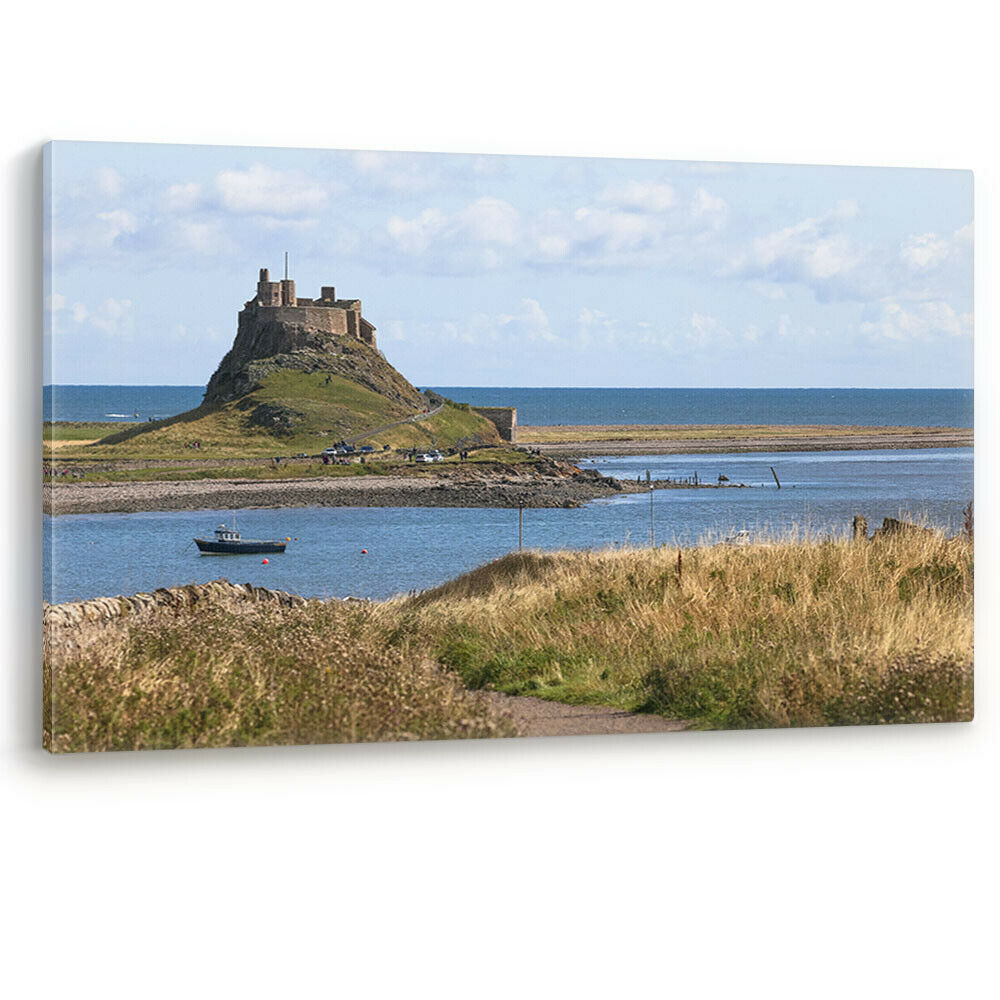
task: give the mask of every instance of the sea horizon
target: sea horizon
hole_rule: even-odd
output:
[[[786,425],[937,426],[973,428],[974,389],[952,388],[746,387],[592,387],[464,386],[418,383],[458,402],[481,406],[516,406],[519,425],[652,425],[663,424]],[[43,419],[52,421],[101,422],[166,419],[201,404],[205,386],[162,384],[91,384],[51,383],[43,387]]]

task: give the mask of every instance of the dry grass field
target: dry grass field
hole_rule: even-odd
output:
[[[824,425],[710,425],[521,425],[518,429],[518,438],[523,444],[544,443],[560,443],[568,441],[618,441],[667,439],[678,440],[781,439],[792,435],[819,438],[862,438],[875,436],[898,437],[917,435],[935,437],[945,434],[972,433],[964,428],[915,427],[904,426],[888,427]]]
[[[971,538],[915,531],[870,542],[787,539],[735,547],[722,544],[694,548],[510,554],[434,590],[375,604],[312,603],[304,608],[197,609],[169,616],[154,626],[123,628],[89,651],[46,659],[45,697],[56,721],[46,740],[54,750],[84,750],[441,738],[513,734],[472,692],[480,689],[659,714],[703,729],[962,721],[973,715],[973,546]]]
[[[590,425],[522,426],[517,430],[520,443],[554,454],[565,455],[705,453],[895,449],[973,447],[973,432],[970,428],[896,426],[886,427],[819,425]]]
[[[674,549],[514,554],[428,593],[376,606],[371,614],[388,643],[408,656],[428,655],[456,670],[470,687],[485,687],[572,702],[608,704],[635,711],[651,711],[709,728],[729,728],[960,720],[971,718],[973,649],[973,550],[970,538],[918,532],[872,542],[789,540],[738,547],[718,545]]]

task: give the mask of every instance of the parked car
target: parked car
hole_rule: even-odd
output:
[[[295,455],[295,458],[300,459],[308,458],[309,456],[308,454],[304,452],[300,452]]]
[[[369,445],[364,445],[359,450],[361,454],[369,454],[374,452],[373,446]]]
[[[340,449],[336,446],[331,446],[323,450],[322,454],[327,455],[335,455],[340,453]]]
[[[423,453],[417,454],[414,458],[414,462],[419,463],[431,463],[435,460],[431,455]]]

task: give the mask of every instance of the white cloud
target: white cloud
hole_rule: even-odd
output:
[[[879,281],[884,282],[884,274],[873,267],[868,249],[858,246],[843,228],[844,223],[855,217],[859,210],[855,201],[845,200],[837,203],[832,210],[822,216],[812,217],[752,239],[749,248],[731,261],[729,268],[721,272],[754,280],[763,279],[770,284],[800,283],[812,289],[818,298],[869,298]]]
[[[632,181],[624,184],[608,186],[597,197],[598,203],[611,205],[622,209],[658,213],[664,212],[673,207],[677,201],[676,192],[671,185],[665,183]]]
[[[124,209],[118,209],[106,212],[97,213],[97,219],[104,223],[105,227],[102,235],[105,245],[111,245],[122,235],[130,235],[136,233],[138,229],[138,220],[133,213]]]
[[[914,271],[925,270],[935,267],[947,258],[951,250],[949,241],[933,233],[926,233],[921,235],[911,237],[904,241],[900,249],[900,257],[906,266]]]
[[[618,346],[619,332],[619,325],[617,320],[600,310],[588,306],[580,310],[577,319],[577,346],[585,350],[595,346],[601,349],[613,349]]]
[[[446,230],[449,225],[449,219],[437,208],[424,209],[416,218],[406,219],[399,216],[391,216],[386,225],[389,235],[403,253],[414,255],[426,252],[434,239]]]
[[[498,326],[504,334],[511,334],[514,342],[525,342],[542,341],[553,342],[559,339],[553,332],[547,315],[537,300],[525,297],[520,303],[520,308],[516,313],[499,316]]]
[[[224,221],[219,219],[202,219],[196,216],[179,218],[173,221],[169,228],[169,245],[176,251],[187,252],[192,251],[199,254],[210,255],[231,252],[236,248],[236,244],[230,236]]]
[[[482,197],[468,206],[458,217],[458,228],[464,236],[487,243],[494,243],[506,246],[513,245],[519,237],[520,220],[519,213],[510,203],[496,197]]]
[[[807,219],[802,222],[753,240],[753,259],[765,273],[776,273],[778,278],[797,277],[804,279],[826,279],[846,273],[858,265],[861,256],[853,249],[850,238],[846,234],[825,232],[821,219]]]
[[[704,345],[722,340],[727,340],[731,338],[731,334],[727,327],[715,317],[695,312],[690,319],[690,325],[693,332],[691,338],[697,343]]]
[[[482,197],[453,214],[447,214],[436,207],[425,209],[412,219],[394,215],[386,222],[386,232],[397,249],[408,256],[428,255],[428,264],[433,267],[439,264],[466,269],[492,269],[505,264],[507,251],[516,245],[520,237],[520,215],[510,203],[494,197]]]
[[[324,206],[328,195],[322,185],[301,170],[280,171],[258,163],[245,170],[223,170],[217,176],[215,182],[221,205],[232,213],[271,216],[301,216],[316,212]]]
[[[122,189],[122,178],[118,171],[111,167],[102,167],[95,172],[94,179],[96,188],[100,195],[106,198],[118,198]]]
[[[198,207],[202,200],[202,190],[201,185],[195,182],[172,185],[168,188],[164,197],[164,207],[166,211],[173,213],[184,213],[189,212]]]
[[[476,313],[463,320],[452,319],[435,322],[410,323],[396,319],[388,319],[382,323],[383,342],[407,342],[424,349],[432,345],[451,343],[481,347],[501,344],[514,349],[531,344],[559,342],[560,338],[553,332],[549,318],[537,299],[523,298],[517,308],[508,313],[498,314]]]
[[[971,247],[974,239],[974,223],[970,222],[965,225],[954,232],[953,239],[957,245]]]
[[[427,207],[412,215],[393,214],[386,222],[382,242],[411,258],[422,257],[420,267],[454,273],[521,265],[534,266],[564,264],[586,269],[654,265],[678,258],[690,262],[692,242],[702,244],[727,224],[728,204],[702,188],[682,206],[673,187],[668,184],[634,182],[605,187],[592,201],[571,209],[548,209],[524,214],[507,200],[486,194],[455,210]]]
[[[727,222],[729,206],[723,198],[711,195],[703,186],[697,190],[692,200],[691,210],[695,219],[705,220],[712,229],[721,229]]]
[[[971,313],[958,313],[949,303],[942,301],[919,302],[905,307],[894,301],[888,300],[882,302],[876,319],[860,323],[860,333],[875,338],[906,342],[928,342],[945,338],[970,337],[973,331],[973,317]]]
[[[353,166],[367,194],[379,189],[402,194],[412,194],[426,191],[439,185],[441,180],[434,158],[403,153],[360,151],[352,155]]]
[[[632,251],[651,247],[664,232],[664,223],[654,216],[632,212],[590,207],[582,207],[574,212],[571,232],[577,242],[605,254],[617,254],[623,251]]]
[[[95,308],[90,308],[82,303],[75,303],[71,310],[73,321],[78,325],[101,331],[106,334],[114,335],[130,333],[132,328],[132,301],[128,299],[117,299],[110,296]]]

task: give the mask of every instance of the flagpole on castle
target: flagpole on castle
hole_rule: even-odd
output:
[[[285,251],[285,267],[284,276],[285,280],[288,280],[288,253],[289,252]]]

